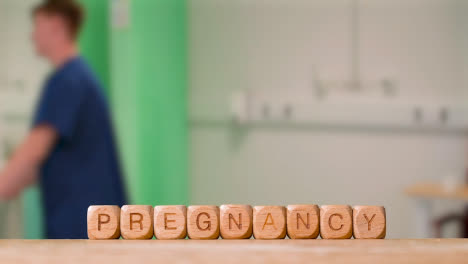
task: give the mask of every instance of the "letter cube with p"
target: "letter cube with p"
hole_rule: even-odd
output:
[[[117,206],[89,206],[87,215],[88,229],[88,235],[89,239],[116,239],[120,237],[120,213],[121,209]]]

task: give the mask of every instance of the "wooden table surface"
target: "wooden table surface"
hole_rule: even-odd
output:
[[[454,190],[448,191],[445,189],[443,184],[433,183],[420,183],[410,186],[405,189],[405,193],[410,196],[415,197],[425,198],[450,199],[457,200],[468,201],[468,185],[463,185],[457,186]]]
[[[189,240],[167,241],[150,240],[142,241],[116,240],[102,241],[80,240],[0,240],[0,263],[48,263],[52,264],[65,263],[108,263],[112,264],[125,263],[139,264],[150,263],[304,263],[399,263],[468,263],[468,239],[451,239],[411,240],[322,240],[217,240],[203,241]]]

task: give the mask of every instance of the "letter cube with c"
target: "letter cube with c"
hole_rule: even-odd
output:
[[[88,235],[89,239],[97,240],[100,239],[116,239],[120,237],[120,208],[117,206],[89,206],[87,216],[88,231]]]
[[[188,235],[190,239],[218,239],[219,235],[219,208],[216,206],[189,206],[187,214],[187,227]]]
[[[320,212],[320,234],[323,239],[348,239],[352,237],[353,231],[353,215],[351,207],[347,205],[326,205],[321,207]]]

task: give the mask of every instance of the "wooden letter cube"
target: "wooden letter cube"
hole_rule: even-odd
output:
[[[190,239],[218,239],[219,235],[219,208],[216,206],[189,206],[187,214],[187,227],[188,235]]]
[[[253,213],[251,205],[222,205],[220,208],[220,229],[221,235],[223,239],[246,239],[252,237],[253,223],[252,215]]]
[[[289,205],[287,208],[287,230],[288,236],[292,239],[314,239],[318,237],[320,230],[319,231],[320,211],[318,205]]]
[[[121,208],[121,234],[124,239],[151,239],[153,236],[153,207],[144,205],[126,205]]]
[[[354,237],[357,239],[381,239],[385,238],[386,232],[386,217],[385,208],[381,206],[356,206],[353,210],[353,215]]]
[[[181,205],[179,206],[156,206],[154,209],[154,234],[157,239],[185,239],[187,232],[186,224],[187,220],[187,210],[186,206]]]
[[[352,210],[350,206],[346,205],[327,205],[321,207],[320,212],[320,229],[321,237],[325,239],[347,239],[351,238],[353,233],[352,214]]]
[[[281,206],[255,206],[253,210],[253,234],[256,239],[281,239],[285,238],[286,234],[286,211],[285,207]]]
[[[88,238],[95,240],[100,239],[116,239],[120,237],[120,208],[117,206],[89,206],[87,214]]]

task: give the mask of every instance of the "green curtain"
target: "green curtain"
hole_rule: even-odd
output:
[[[187,129],[187,65],[186,0],[126,0],[111,2],[121,6],[118,12],[124,22],[120,23],[118,19],[110,19],[116,24],[111,26],[110,42],[111,46],[111,99],[127,180],[132,202],[138,204],[187,204],[188,200]]]

